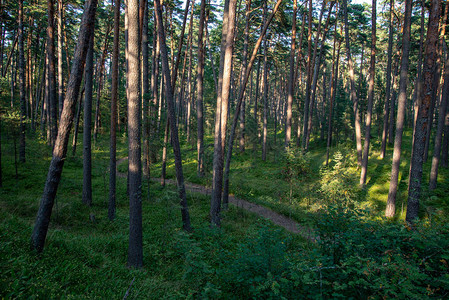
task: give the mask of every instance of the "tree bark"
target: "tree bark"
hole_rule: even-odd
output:
[[[437,60],[438,43],[439,39],[438,33],[439,21],[441,10],[441,0],[432,0],[431,2],[425,50],[425,61],[423,69],[421,101],[418,111],[418,116],[416,122],[416,128],[414,136],[414,140],[411,160],[409,177],[408,200],[406,219],[407,222],[412,223],[418,218],[419,208],[419,201],[421,194],[421,185],[425,144],[427,137],[427,129],[429,125],[429,115],[434,85],[435,64]]]
[[[20,162],[24,163],[26,159],[25,154],[26,140],[25,142],[26,130],[25,120],[26,118],[26,100],[25,77],[25,71],[24,44],[23,21],[23,0],[19,0],[19,26],[18,30],[19,50],[19,57],[18,61],[19,73],[19,83],[20,105],[21,109],[20,124],[20,136],[19,159]]]
[[[83,185],[82,200],[84,204],[91,206],[92,202],[92,164],[91,151],[92,107],[93,81],[93,57],[94,35],[92,34],[86,59],[85,72],[85,90],[84,107],[83,138]]]
[[[289,147],[291,139],[292,123],[292,108],[294,93],[294,84],[295,80],[294,76],[295,70],[295,56],[296,46],[295,42],[296,34],[296,20],[297,4],[297,0],[293,0],[293,5],[292,28],[291,39],[290,62],[290,69],[288,85],[287,111],[286,120],[286,129],[285,144],[285,148]]]
[[[366,180],[368,167],[369,149],[371,130],[371,124],[372,114],[374,95],[374,88],[376,52],[376,10],[377,0],[372,0],[372,37],[371,54],[370,67],[369,74],[370,72],[368,95],[368,103],[366,117],[366,127],[364,147],[363,151],[360,181],[360,185],[364,186],[366,184]]]
[[[165,79],[165,91],[167,99],[168,112],[173,148],[175,159],[175,165],[179,196],[181,204],[181,212],[183,225],[183,229],[187,231],[192,231],[186,196],[181,154],[178,135],[178,131],[176,123],[173,93],[173,87],[175,82],[173,82],[170,73],[165,34],[162,19],[162,12],[159,0],[154,0],[154,4],[157,20],[158,34],[161,47],[161,53],[163,74]]]
[[[116,209],[116,140],[117,122],[118,114],[117,116],[118,98],[118,78],[119,72],[118,68],[119,58],[119,46],[120,38],[119,34],[120,26],[120,0],[114,0],[114,38],[113,45],[112,68],[111,104],[111,117],[110,140],[110,165],[109,170],[110,174],[109,181],[109,190],[108,213],[108,217],[111,221],[115,219]]]
[[[402,41],[402,54],[400,74],[399,85],[399,91],[397,115],[396,127],[391,176],[387,204],[385,215],[387,218],[391,218],[395,216],[396,199],[398,184],[400,162],[403,131],[405,115],[407,95],[407,82],[409,63],[409,58],[411,27],[411,22],[412,0],[406,0],[405,4],[404,25]],[[390,113],[394,113],[392,109]]]
[[[128,74],[127,78],[128,102],[128,167],[129,189],[129,234],[128,257],[128,266],[140,269],[143,265],[143,248],[142,225],[142,209],[141,186],[141,154],[140,121],[141,116],[140,107],[140,42],[139,15],[139,0],[127,0],[128,26]]]
[[[266,38],[264,41],[264,55],[263,60],[264,58],[263,67],[263,97],[264,101],[263,120],[263,124],[262,145],[262,160],[265,161],[267,153],[267,133],[268,111],[268,65],[267,58],[268,46],[268,42]],[[267,3],[265,0],[263,3],[263,15],[264,23],[266,22],[267,14]]]
[[[197,174],[200,178],[204,176],[204,135],[203,102],[203,90],[204,82],[203,84],[204,62],[204,53],[203,34],[205,22],[205,0],[201,0],[200,16],[198,38],[198,55],[197,78],[197,143],[197,159],[198,163],[197,168]]]
[[[57,121],[56,92],[55,57],[54,34],[54,4],[53,0],[47,0],[48,8],[48,16],[47,39],[47,53],[49,62],[48,65],[48,77],[49,81],[48,92],[49,105],[50,117],[50,144],[54,147],[57,134]]]
[[[217,102],[215,121],[214,149],[213,162],[213,176],[211,204],[210,212],[211,226],[220,226],[220,215],[223,179],[224,143],[226,135],[228,102],[229,98],[232,63],[232,58],[234,42],[234,34],[236,6],[236,0],[225,0],[223,17],[222,40],[221,46],[220,69],[218,80],[218,89]]]
[[[92,33],[94,23],[97,4],[97,0],[90,0],[86,2],[80,28],[78,40],[73,60],[70,79],[67,88],[64,107],[59,126],[58,135],[53,152],[53,156],[50,165],[45,186],[35,224],[31,238],[31,247],[40,253],[43,249],[50,220],[51,213],[66,156],[68,140],[74,114],[74,110],[80,86],[90,37]]]
[[[356,147],[357,151],[357,160],[359,165],[361,165],[362,159],[362,154],[361,131],[361,124],[358,103],[358,98],[355,90],[354,69],[350,48],[349,39],[348,11],[347,0],[343,0],[344,15],[345,31],[345,40],[347,56],[349,73],[350,88],[350,92],[351,100],[353,104],[353,110],[355,126]]]
[[[58,59],[58,88],[59,102],[59,118],[60,118],[63,108],[63,102],[64,98],[63,87],[64,82],[63,81],[63,62],[62,64],[63,56],[63,40],[62,25],[63,11],[64,9],[63,4],[63,0],[57,0],[58,6],[58,17],[57,21],[58,41],[58,47],[57,52],[58,56],[57,61]]]
[[[388,23],[389,25],[389,34],[388,43],[387,58],[386,81],[386,96],[384,110],[384,115],[382,137],[381,152],[380,157],[382,160],[385,156],[387,140],[390,109],[390,105],[389,105],[391,93],[391,72],[392,58],[393,36],[393,16],[394,0],[390,0],[389,19]]]

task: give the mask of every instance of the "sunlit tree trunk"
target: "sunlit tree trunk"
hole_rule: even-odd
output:
[[[294,84],[295,80],[294,76],[295,68],[294,70],[295,64],[295,51],[296,46],[295,42],[296,34],[296,20],[297,4],[297,0],[294,0],[293,3],[292,29],[291,38],[290,61],[290,69],[288,85],[287,111],[286,120],[286,130],[285,143],[285,147],[289,146],[291,140],[292,122],[292,108],[294,93]]]
[[[200,16],[198,36],[198,55],[197,78],[197,141],[197,159],[198,163],[197,168],[197,173],[199,177],[204,176],[204,130],[203,107],[203,90],[204,82],[203,84],[204,62],[204,55],[203,34],[205,22],[205,0],[201,0]]]

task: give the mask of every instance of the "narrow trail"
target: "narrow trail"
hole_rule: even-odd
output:
[[[284,228],[288,231],[300,235],[306,239],[316,243],[318,238],[314,232],[309,228],[303,226],[294,220],[276,212],[268,208],[236,197],[232,195],[229,195],[229,203],[235,206],[256,214],[271,221],[275,224]],[[186,190],[193,193],[197,193],[205,195],[211,195],[212,189],[201,185],[185,182],[185,186]],[[170,179],[165,179],[166,184],[175,185],[177,184],[176,180]],[[126,173],[122,173],[117,170],[117,177],[126,178]],[[127,157],[117,160],[117,166],[127,159]],[[160,182],[160,178],[151,178],[151,181],[156,182]]]

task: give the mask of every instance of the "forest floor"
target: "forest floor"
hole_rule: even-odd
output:
[[[241,209],[243,209],[269,220],[275,224],[282,227],[292,233],[299,234],[304,238],[313,242],[315,242],[318,238],[312,229],[303,226],[290,218],[276,212],[264,206],[260,205],[238,198],[233,195],[229,195],[229,203]],[[188,182],[185,182],[185,186],[186,190],[192,193],[197,193],[208,196],[211,195],[212,188],[201,185]],[[165,179],[165,184],[175,185],[177,184],[175,180],[169,179]],[[117,175],[122,178],[126,178],[126,173],[122,172],[118,168]],[[121,164],[129,158],[126,157],[117,160],[117,166]],[[155,182],[159,182],[161,178],[151,178],[151,181]]]

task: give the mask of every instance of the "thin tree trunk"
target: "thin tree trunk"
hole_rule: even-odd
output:
[[[205,0],[201,0],[200,16],[198,38],[198,55],[197,78],[197,159],[198,163],[197,168],[197,174],[200,178],[204,176],[204,130],[203,107],[203,91],[204,55],[203,34],[205,23]]]
[[[313,8],[312,4],[312,0],[309,0],[308,17],[308,40],[307,61],[306,72],[307,76],[306,83],[306,92],[304,105],[304,109],[303,116],[304,114],[303,127],[303,134],[302,145],[303,151],[306,151],[306,144],[308,125],[309,124],[308,120],[309,116],[310,96],[311,77],[312,51],[312,12]],[[324,5],[323,8],[324,10]]]
[[[405,115],[407,95],[406,96],[407,88],[407,82],[409,63],[409,58],[411,22],[412,0],[406,0],[405,4],[404,25],[402,41],[402,54],[400,75],[399,84],[399,91],[397,115],[396,130],[395,135],[393,156],[392,167],[389,190],[385,215],[387,218],[391,218],[395,216],[396,199],[398,184],[400,162],[403,131]],[[392,109],[390,113],[394,113]]]
[[[285,147],[288,148],[291,140],[292,122],[292,108],[294,93],[295,86],[294,85],[295,80],[294,76],[295,70],[295,56],[296,46],[295,42],[296,34],[296,20],[297,4],[297,0],[294,0],[293,3],[292,29],[291,38],[290,62],[290,69],[288,85],[287,111],[286,120],[286,126]]]
[[[345,39],[347,56],[349,73],[350,89],[350,94],[353,105],[353,113],[354,115],[356,144],[358,165],[361,165],[362,159],[362,154],[361,131],[361,124],[358,103],[358,98],[355,90],[354,69],[353,62],[351,56],[349,40],[348,10],[347,0],[343,0],[344,13],[345,33]]]
[[[142,31],[142,96],[142,113],[143,129],[142,133],[143,145],[143,175],[148,177],[148,184],[149,186],[150,174],[150,164],[149,149],[150,145],[149,140],[150,130],[150,126],[148,118],[149,116],[149,103],[150,99],[149,88],[149,58],[148,35],[148,19],[149,9],[148,4],[145,0],[145,2]]]
[[[74,110],[81,82],[83,69],[89,42],[93,29],[97,4],[97,0],[90,0],[85,3],[84,12],[81,23],[78,40],[73,60],[70,80],[68,83],[64,106],[55,146],[53,150],[53,156],[50,165],[46,183],[37,215],[35,224],[31,238],[31,247],[40,253],[43,249],[57,190],[60,181],[64,163],[66,157],[68,140],[74,114]]]
[[[75,124],[73,137],[72,142],[72,156],[75,156],[76,152],[77,145],[77,141],[79,129],[79,125],[81,112],[83,100],[83,97],[85,89],[85,85],[83,83],[83,87],[79,96],[77,109],[75,117]]]
[[[262,147],[262,160],[265,161],[267,152],[267,132],[268,110],[268,65],[267,58],[268,46],[268,42],[266,38],[264,41],[264,58],[263,67],[263,95],[264,103],[263,120],[263,124]],[[267,4],[265,0],[263,3],[263,14],[264,24],[267,17]]]
[[[437,60],[438,50],[438,44],[439,38],[438,33],[439,21],[441,9],[441,0],[432,0],[431,3],[425,50],[425,56],[426,58],[423,70],[423,81],[421,97],[421,102],[419,107],[415,133],[410,167],[408,197],[408,201],[406,217],[407,222],[412,223],[418,218],[419,208],[419,200],[421,195],[422,165],[423,167],[424,152],[427,135],[427,127],[430,126],[429,121],[429,115],[434,85],[435,64]]]
[[[371,130],[371,124],[374,94],[375,65],[376,47],[376,10],[377,0],[372,0],[372,36],[370,68],[369,73],[370,73],[368,95],[368,103],[366,117],[366,126],[364,147],[363,151],[360,181],[360,185],[364,186],[366,184],[366,180],[368,167],[369,149]]]
[[[386,149],[389,119],[390,109],[391,84],[391,72],[392,58],[393,36],[393,16],[394,0],[390,0],[389,19],[388,23],[389,25],[389,34],[388,43],[387,58],[386,81],[386,96],[384,110],[384,116],[382,136],[382,140],[380,157],[382,160],[385,156]]]
[[[91,150],[92,108],[93,80],[93,57],[94,35],[92,34],[86,59],[85,72],[85,90],[84,107],[83,138],[83,185],[82,200],[84,204],[91,206],[92,202],[92,165]]]
[[[19,26],[18,30],[19,42],[19,57],[18,61],[19,73],[19,82],[20,104],[21,108],[20,127],[20,136],[19,159],[20,162],[24,163],[26,159],[25,154],[26,141],[25,143],[26,127],[25,123],[26,115],[26,100],[25,77],[25,70],[24,45],[23,22],[23,0],[19,0]]]
[[[167,99],[168,112],[173,148],[175,159],[175,165],[177,180],[179,197],[180,199],[182,220],[183,224],[183,229],[187,231],[191,231],[190,219],[186,197],[181,154],[178,135],[178,130],[176,124],[174,103],[173,94],[173,87],[176,81],[172,81],[169,68],[166,41],[164,29],[162,21],[162,12],[159,0],[154,0],[154,5],[156,13],[158,30],[158,34],[161,46],[162,67],[165,79],[165,91]]]
[[[169,135],[169,122],[168,115],[167,115],[165,124],[164,137],[164,141],[162,154],[161,173],[161,186],[165,187],[166,171],[167,151]]]
[[[49,80],[48,93],[49,102],[50,120],[49,127],[50,125],[50,144],[54,147],[57,135],[57,111],[56,88],[55,52],[54,39],[54,0],[47,0],[48,8],[48,16],[47,39],[47,53],[49,62],[48,65],[48,76]]]
[[[118,103],[118,78],[119,72],[118,68],[119,56],[119,46],[120,38],[119,34],[120,24],[120,0],[114,0],[114,38],[113,45],[112,68],[111,104],[111,117],[110,140],[110,165],[109,170],[110,174],[109,181],[109,190],[108,213],[108,217],[111,221],[115,219],[116,211],[116,141],[117,121],[118,117],[117,113]]]
[[[58,16],[57,23],[58,43],[58,47],[57,51],[58,57],[58,84],[59,106],[59,118],[60,118],[63,108],[63,102],[64,98],[63,89],[64,82],[63,81],[63,61],[62,63],[63,57],[63,40],[62,25],[63,11],[64,9],[63,4],[63,0],[57,0],[58,4]]]
[[[243,82],[245,74],[247,67],[248,45],[249,35],[249,27],[251,8],[251,0],[247,0],[246,5],[246,13],[244,34],[243,57],[242,63],[241,74],[239,83],[240,85],[240,90],[243,86]],[[244,99],[242,104],[240,116],[240,130],[239,149],[242,154],[245,150],[245,121],[246,115],[245,108],[246,104]],[[225,180],[228,179],[225,174]],[[248,95],[244,95],[245,98]],[[226,188],[226,181],[225,186]],[[228,159],[226,162],[227,163]],[[225,171],[226,173],[226,168]],[[225,194],[226,196],[226,191]]]

